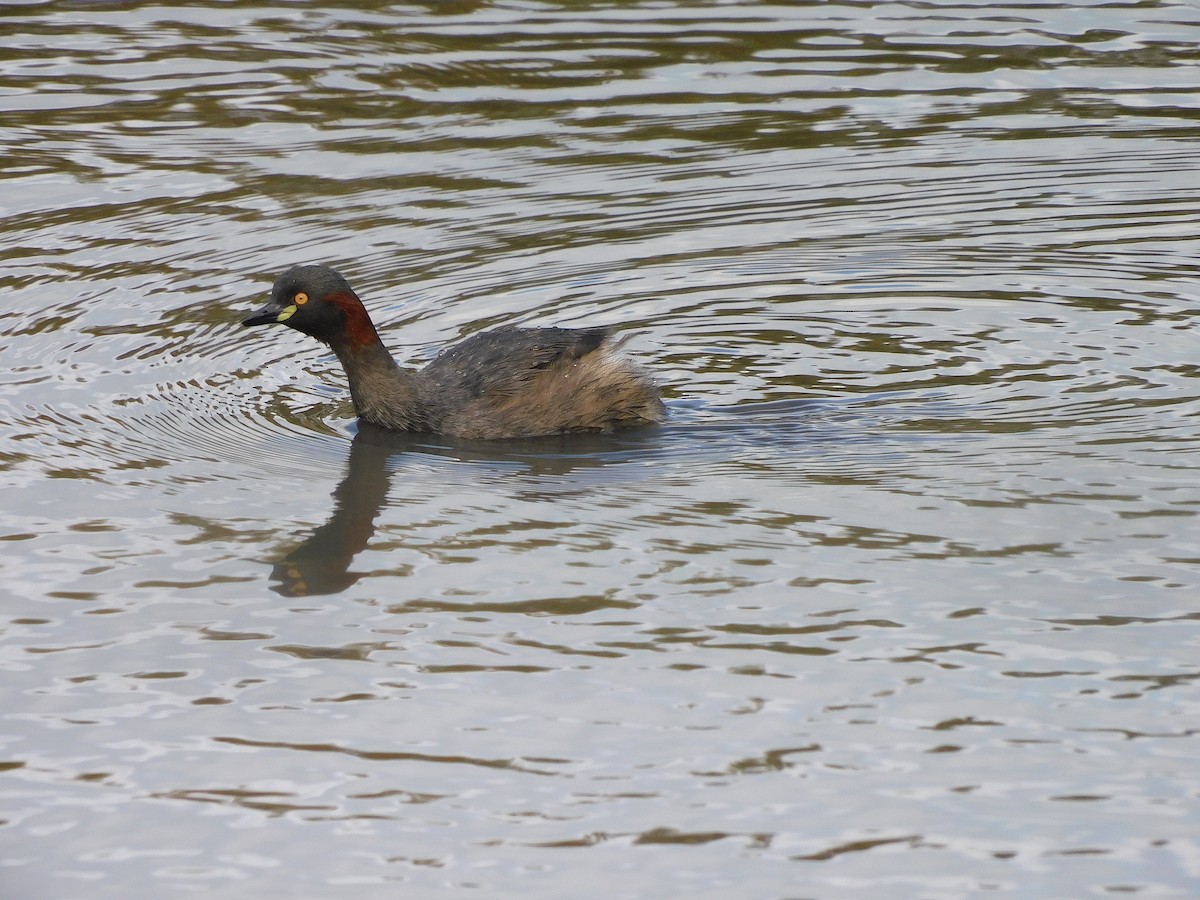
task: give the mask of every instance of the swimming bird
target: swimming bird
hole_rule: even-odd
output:
[[[419,371],[399,366],[381,340],[362,301],[342,275],[325,265],[299,265],[288,269],[275,280],[268,304],[242,321],[243,326],[282,324],[329,344],[343,366],[357,414],[364,422],[398,431],[440,434],[482,440],[540,436],[581,431],[607,431],[659,423],[666,417],[656,383],[617,352],[621,344],[608,327],[563,328],[557,327],[527,328],[505,326],[477,334],[444,351]]]

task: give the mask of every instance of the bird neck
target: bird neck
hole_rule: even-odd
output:
[[[388,428],[410,431],[422,431],[427,429],[426,414],[418,397],[418,386],[415,373],[399,366],[377,336],[373,343],[342,340],[333,342],[331,346],[345,370],[355,408],[360,418],[370,423]]]

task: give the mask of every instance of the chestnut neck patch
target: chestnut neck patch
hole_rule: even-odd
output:
[[[324,299],[340,308],[345,315],[345,327],[342,340],[351,347],[362,348],[381,343],[377,332],[364,306],[357,296],[351,292],[340,291],[327,295]]]

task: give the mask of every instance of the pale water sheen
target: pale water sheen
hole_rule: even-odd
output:
[[[391,5],[34,3],[0,10],[1,259],[4,709],[0,719],[0,893],[13,898],[246,897],[971,897],[1196,896],[1200,891],[1200,388],[1199,384],[1200,10],[1187,3],[446,3]],[[415,363],[480,328],[502,324],[623,323],[632,353],[663,382],[673,418],[666,428],[617,436],[474,445],[357,430],[335,358],[295,332],[237,327],[289,263],[336,263],[360,290],[399,357]]]

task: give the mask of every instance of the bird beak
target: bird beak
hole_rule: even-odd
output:
[[[272,301],[265,306],[242,321],[242,326],[253,326],[266,324],[283,323],[295,313],[297,309],[296,305],[282,306]]]

